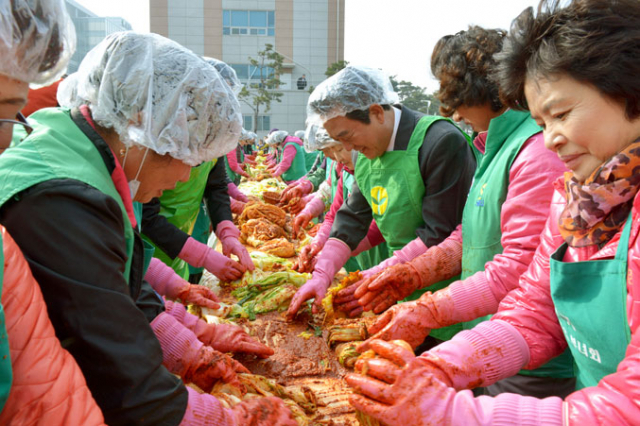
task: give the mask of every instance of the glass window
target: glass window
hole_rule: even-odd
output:
[[[241,28],[240,27],[239,32],[241,35],[245,35],[248,34],[248,29],[246,28]]]
[[[273,27],[275,26],[275,18],[274,13],[273,11],[269,11],[268,14],[268,21],[267,26],[272,28]]]
[[[236,72],[238,79],[243,80],[247,80],[248,78],[248,65],[244,64],[230,64],[230,65]]]
[[[253,128],[253,116],[251,115],[243,115],[243,128],[248,130],[252,130]]]
[[[258,35],[258,29],[252,28],[250,30],[250,34],[253,35]]]
[[[267,12],[265,11],[251,11],[250,14],[250,27],[267,27]]]
[[[230,26],[230,11],[226,10],[224,11],[223,12],[223,26],[226,27]]]
[[[223,35],[229,35],[230,33],[230,28],[228,27],[224,27],[223,30]]]
[[[269,28],[268,31],[268,35],[270,36],[274,36],[275,34],[275,32],[273,28]]]
[[[257,129],[259,131],[266,131],[270,130],[271,126],[270,125],[270,116],[258,116]]]
[[[266,35],[266,30],[264,29],[258,29],[257,31],[258,35]]]
[[[240,29],[238,28],[232,28],[231,31],[232,29],[231,33],[235,35],[240,34]]]
[[[237,11],[231,11],[231,25],[235,27],[247,27],[248,25],[248,11],[239,11],[235,10]]]

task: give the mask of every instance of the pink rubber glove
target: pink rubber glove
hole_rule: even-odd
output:
[[[350,257],[351,249],[343,241],[332,238],[328,240],[318,258],[312,278],[297,291],[292,300],[286,315],[288,320],[292,320],[298,311],[301,305],[308,299],[315,298],[312,309],[313,313],[318,313],[322,307],[321,303],[335,275]]]
[[[216,228],[215,233],[221,242],[223,253],[227,257],[234,253],[239,259],[240,264],[250,271],[254,271],[255,267],[251,258],[247,250],[239,241],[240,232],[234,224],[230,220],[226,220],[219,223]]]
[[[303,247],[298,258],[297,262],[294,266],[293,269],[299,272],[312,272],[315,267],[317,260],[317,256],[325,245],[319,243],[314,239],[311,243]]]
[[[219,309],[218,299],[212,291],[203,286],[191,284],[175,273],[175,271],[156,258],[152,258],[145,276],[145,280],[161,295],[171,299],[179,299],[185,302],[213,309]]]
[[[182,377],[185,382],[192,382],[208,393],[212,388],[216,381],[221,380],[242,389],[243,387],[236,376],[236,372],[250,372],[236,361],[227,356],[200,342],[193,332],[180,323],[172,316],[164,312],[154,319],[150,324],[160,343],[163,354],[163,364],[169,371]]]
[[[242,213],[246,205],[246,203],[244,202],[238,201],[233,198],[230,198],[230,206],[232,213],[233,213],[237,215],[243,214]]]
[[[397,264],[411,261],[416,257],[426,252],[427,248],[420,238],[418,237],[407,244],[400,250],[395,251],[393,256],[380,263],[379,265],[362,272],[363,278],[368,278],[379,273],[386,268]]]
[[[239,326],[231,324],[209,324],[200,319],[194,331],[199,340],[208,345],[221,352],[246,353],[253,354],[261,358],[266,358],[274,354],[273,350],[250,336]]]
[[[180,425],[189,426],[200,426],[204,425],[219,426],[241,426],[245,425],[266,426],[278,425],[291,426],[297,426],[297,422],[292,417],[290,410],[280,398],[274,397],[258,397],[242,401],[232,408],[225,408],[214,396],[207,394],[201,394],[187,386],[188,396],[188,402],[184,417]]]
[[[227,186],[228,190],[228,194],[234,199],[245,203],[249,201],[249,200],[245,194],[241,192],[238,188],[233,182],[229,182]]]
[[[305,179],[302,178],[287,186],[287,187],[283,192],[281,198],[281,203],[286,204],[292,199],[296,198],[301,198],[311,193],[313,189],[312,183]]]
[[[516,424],[539,425],[562,425],[563,401],[556,397],[540,399],[512,394],[503,394],[494,398],[483,396],[475,398],[472,392],[468,390],[458,392],[447,383],[446,379],[433,371],[433,367],[428,360],[418,357],[413,358],[410,352],[400,347],[390,348],[385,341],[386,345],[379,346],[372,344],[372,348],[383,358],[366,360],[368,376],[353,374],[347,376],[346,380],[357,394],[351,395],[349,401],[355,408],[387,424],[401,424],[406,425],[421,424],[508,425]]]
[[[189,236],[178,257],[194,267],[203,267],[212,273],[222,281],[229,282],[240,278],[246,270],[245,266],[217,252],[206,245],[197,241]]]

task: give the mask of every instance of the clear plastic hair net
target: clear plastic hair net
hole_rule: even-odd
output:
[[[234,94],[217,71],[202,59],[177,43],[156,34],[143,34],[132,32],[122,32],[110,35],[86,55],[78,71],[70,76],[61,83],[58,93],[58,101],[62,106],[71,107],[88,104],[94,119],[101,126],[114,129],[127,147],[135,144],[147,147],[162,155],[167,154],[192,166],[226,155],[237,146],[242,126],[242,119],[239,102]]]
[[[399,98],[393,89],[390,79],[385,73],[378,69],[363,67],[357,67],[349,65],[317,86],[309,98],[307,108],[307,125],[315,124],[322,127],[325,122],[333,118],[345,115],[356,110],[365,110],[376,103],[381,105],[399,103]]]
[[[296,137],[302,140],[304,140],[305,136],[305,130],[298,130],[294,133],[295,137]]]
[[[319,150],[325,149],[333,146],[340,145],[340,143],[331,138],[326,130],[322,127],[313,125],[308,128],[304,142],[304,147],[306,151],[310,153]]]
[[[258,136],[256,133],[252,132],[248,132],[248,138],[247,140],[253,143],[256,143],[258,140]]]
[[[236,95],[241,91],[243,86],[238,78],[235,70],[230,66],[226,63],[215,58],[203,57],[203,59],[216,68],[218,72]]]
[[[76,38],[75,29],[67,12],[64,0],[0,0],[0,73],[21,81],[45,85],[58,79],[65,71],[70,58],[73,54],[76,46]]]
[[[279,130],[273,132],[267,137],[266,142],[269,145],[276,145],[281,143],[285,141],[283,140],[290,135],[289,134],[288,132],[283,130]]]

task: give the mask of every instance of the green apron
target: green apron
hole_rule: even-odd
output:
[[[143,277],[146,273],[150,264],[151,260],[154,256],[155,251],[155,247],[149,242],[142,238],[143,246],[143,253],[144,257],[143,264]],[[138,226],[137,228],[139,232],[141,228],[141,223],[143,212],[143,203],[133,201],[133,209],[136,220]]]
[[[231,169],[227,156],[225,154],[224,159],[225,167],[228,178],[235,184],[240,181],[241,177],[241,176]],[[244,154],[241,149],[240,153],[241,161],[242,163],[244,160]]]
[[[160,215],[166,217],[169,222],[184,232],[190,235],[192,234],[199,212],[209,174],[217,162],[217,158],[191,169],[191,173],[188,181],[184,182],[178,182],[176,186],[173,190],[164,191],[160,199]],[[188,264],[184,261],[178,258],[172,259],[161,249],[154,244],[156,257],[172,268],[175,272],[186,280],[188,280],[189,272]],[[152,244],[152,241],[143,235],[142,237]]]
[[[134,231],[121,198],[113,182],[110,174],[99,152],[92,141],[79,129],[72,119],[70,110],[65,108],[49,108],[35,112],[28,119],[34,130],[28,137],[9,150],[5,151],[0,158],[0,206],[21,192],[40,183],[56,179],[73,179],[91,186],[114,199],[120,207],[124,221],[124,234],[127,258],[123,275],[127,283],[129,283],[134,243]]]
[[[284,144],[283,154],[287,146],[292,146],[296,149],[296,153],[294,158],[289,169],[282,174],[282,179],[286,182],[294,181],[304,176],[307,171],[305,161],[305,153],[302,147],[298,143],[294,142],[288,142]]]
[[[8,398],[11,389],[12,381],[12,369],[8,336],[6,328],[5,312],[1,302],[0,305],[0,412],[1,412]],[[2,295],[4,264],[4,253],[2,249],[2,235],[0,232],[0,296]]]
[[[474,177],[463,212],[462,225],[462,239],[463,243],[461,279],[465,279],[485,269],[485,264],[504,251],[501,245],[501,209],[507,195],[509,184],[509,174],[513,163],[525,142],[531,137],[542,130],[527,112],[510,110],[491,120],[487,135],[484,155],[472,143],[472,148],[478,160]],[[489,315],[463,324],[463,329],[470,329],[479,323],[489,319]]]
[[[305,151],[304,153],[305,155],[305,163],[307,171],[311,170],[317,158],[321,152],[322,151],[316,151],[309,153]]]
[[[204,199],[200,205],[199,212],[193,229],[192,236],[195,240],[204,244],[208,244],[210,233],[211,221],[205,206]],[[191,265],[188,265],[189,273],[191,275],[199,274],[204,271],[204,267],[195,267]]]
[[[422,214],[422,202],[425,192],[419,162],[418,154],[427,131],[433,123],[442,120],[451,121],[443,117],[435,116],[422,116],[412,134],[406,151],[391,151],[371,160],[360,153],[355,166],[355,179],[363,195],[372,207],[373,217],[385,239],[388,249],[388,256],[392,256],[394,251],[399,250],[416,238],[415,230],[425,224]],[[423,289],[415,291],[405,301],[417,299],[427,291],[437,291],[460,277],[456,276]],[[432,331],[431,335],[442,340],[447,340],[462,329],[460,324]]]
[[[627,312],[627,269],[628,249],[632,218],[630,214],[622,233],[614,259],[576,262],[562,262],[567,248],[566,242],[550,258],[550,289],[557,316],[575,363],[576,373],[576,389],[595,386],[604,376],[614,373],[623,359],[631,338]]]
[[[527,112],[509,110],[490,121],[484,155],[473,146],[479,160],[472,185],[463,211],[462,228],[463,249],[461,279],[465,279],[485,269],[485,264],[504,251],[501,245],[501,209],[507,195],[509,183],[509,175],[513,162],[528,139],[542,130]],[[571,355],[566,351],[561,355],[535,370],[521,370],[519,374],[528,376],[566,378],[573,377]],[[470,329],[481,322],[491,319],[491,314],[462,324],[463,329]]]

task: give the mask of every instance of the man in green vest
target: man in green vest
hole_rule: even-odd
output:
[[[408,261],[443,241],[460,222],[464,205],[475,168],[475,161],[466,137],[452,122],[442,117],[424,116],[399,104],[388,77],[378,70],[348,66],[318,86],[309,98],[307,123],[324,126],[333,139],[343,144],[346,149],[354,151],[355,179],[351,194],[336,215],[330,237],[319,256],[312,279],[297,292],[288,311],[288,317],[292,318],[306,299],[315,298],[314,311],[318,310],[326,291],[337,271],[345,264],[351,253],[365,236],[372,221],[375,220],[389,247],[390,263]]]
[[[462,272],[460,280],[434,293],[427,293],[415,302],[395,306],[385,313],[371,328],[376,338],[405,340],[414,346],[420,344],[431,330],[461,322],[464,329],[471,329],[497,311],[499,303],[510,291],[519,286],[519,278],[527,269],[540,243],[540,236],[548,217],[549,207],[554,189],[553,182],[565,172],[566,168],[556,154],[545,148],[543,134],[529,112],[511,110],[503,105],[498,95],[498,88],[488,71],[496,64],[492,57],[501,49],[505,31],[489,30],[475,26],[451,36],[445,36],[438,42],[432,55],[432,72],[441,82],[439,93],[442,113],[464,121],[478,134],[472,147],[478,159],[478,166],[463,214],[461,227],[442,243],[410,262],[396,265],[362,285],[355,293],[362,305],[378,314],[412,292]],[[568,352],[535,370],[522,370],[518,375],[499,381],[483,390],[488,395],[510,392],[536,397],[565,396],[574,391],[575,385],[572,359]],[[478,91],[467,90],[470,86],[483,89]],[[475,40],[486,40],[481,47]],[[469,55],[471,50],[482,54]]]

